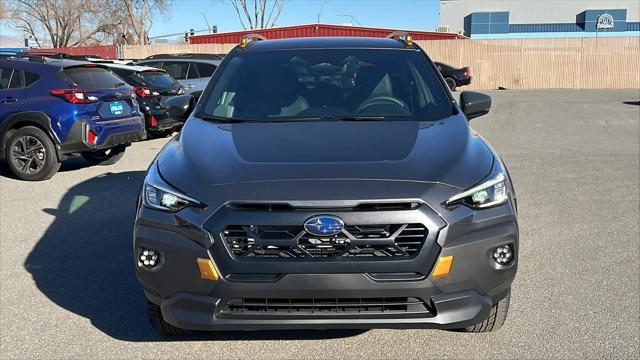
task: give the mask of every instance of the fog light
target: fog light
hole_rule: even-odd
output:
[[[510,264],[513,260],[513,250],[511,245],[503,245],[505,246],[500,246],[494,249],[492,256],[494,261],[498,264],[504,266]]]
[[[156,250],[147,249],[141,248],[138,253],[138,267],[152,268],[159,264],[160,259],[159,254]]]

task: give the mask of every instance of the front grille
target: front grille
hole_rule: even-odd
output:
[[[222,313],[240,315],[284,315],[288,316],[295,315],[305,316],[312,315],[357,315],[380,314],[429,314],[430,312],[423,300],[413,297],[387,297],[383,298],[309,298],[305,299],[283,298],[242,298],[230,300],[221,311]]]
[[[382,224],[380,225],[348,225],[339,233],[333,236],[323,237],[313,235],[305,231],[303,226],[243,225],[227,226],[222,235],[227,247],[237,257],[308,258],[345,257],[413,257],[419,252],[429,233],[423,224]]]
[[[421,204],[417,202],[379,202],[364,203],[353,206],[330,208],[324,207],[320,208],[312,207],[296,207],[287,203],[250,203],[236,202],[228,205],[228,207],[238,210],[265,211],[306,211],[317,210],[326,212],[337,211],[352,211],[356,212],[373,211],[404,211],[417,209]]]

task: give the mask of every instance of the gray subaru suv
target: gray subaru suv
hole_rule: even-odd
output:
[[[488,113],[492,100],[485,94],[464,91],[457,103],[431,59],[406,35],[396,34],[391,38],[311,38],[252,41],[244,40],[223,61],[198,102],[186,95],[167,100],[171,116],[186,122],[180,134],[166,145],[149,167],[138,202],[133,239],[135,270],[148,302],[148,313],[155,328],[163,334],[179,334],[189,330],[433,328],[480,332],[498,330],[506,320],[518,259],[518,229],[515,191],[504,163],[486,141],[469,127],[468,120]]]

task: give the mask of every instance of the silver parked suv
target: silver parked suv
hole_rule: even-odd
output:
[[[163,69],[170,75],[177,80],[183,85],[186,94],[204,90],[213,73],[220,63],[224,55],[214,54],[159,54],[150,56],[136,63],[136,65],[141,65]]]

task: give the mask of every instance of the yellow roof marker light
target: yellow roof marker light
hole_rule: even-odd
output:
[[[409,34],[403,31],[395,31],[386,36],[386,38],[387,38],[400,40],[404,42],[405,46],[410,47],[413,43],[412,36]]]
[[[450,274],[453,262],[453,256],[443,256],[445,257],[440,257],[436,263],[432,272],[432,278],[437,279],[450,276]]]
[[[409,35],[407,34],[404,39],[405,45],[407,46],[411,46],[413,42],[411,35]]]
[[[259,40],[267,40],[267,38],[262,35],[258,34],[248,34],[241,38],[239,46],[243,48],[247,47],[251,42]]]
[[[219,275],[213,262],[209,259],[197,258],[197,262],[202,279],[216,281],[219,279]]]

